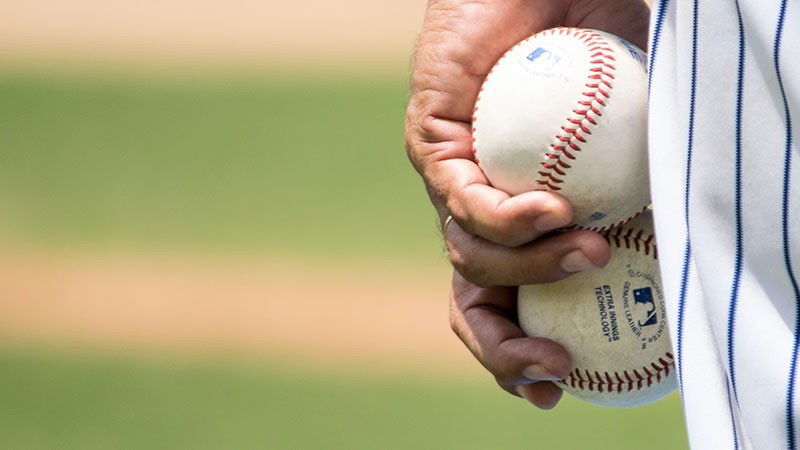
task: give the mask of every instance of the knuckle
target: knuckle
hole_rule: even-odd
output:
[[[410,101],[406,111],[404,135],[405,141],[405,147],[407,156],[417,171],[421,173],[424,166],[426,150],[424,143],[431,142],[431,138],[434,134],[428,119],[428,114],[420,104],[416,95]]]

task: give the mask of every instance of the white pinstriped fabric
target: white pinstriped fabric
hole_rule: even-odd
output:
[[[661,269],[690,442],[693,449],[798,449],[800,445],[800,374],[798,370],[798,333],[800,326],[800,149],[796,145],[800,119],[800,0],[655,0],[651,25],[649,138],[652,191]]]

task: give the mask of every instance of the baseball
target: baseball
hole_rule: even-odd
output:
[[[603,233],[611,246],[611,261],[605,268],[578,273],[558,282],[519,287],[518,310],[520,325],[527,335],[548,338],[564,346],[572,358],[572,369],[568,377],[557,383],[561,388],[576,397],[601,406],[624,407],[639,406],[659,399],[675,389],[677,384],[657,259],[657,251],[653,234],[652,213],[648,210],[627,224]]]
[[[647,154],[647,88],[646,55],[642,50],[622,39],[602,31],[572,28],[555,28],[537,33],[519,43],[503,55],[486,77],[476,102],[472,123],[473,149],[476,161],[493,186],[512,195],[534,190],[552,191],[565,196],[575,208],[573,224],[583,228],[601,231],[626,222],[639,213],[650,203]]]

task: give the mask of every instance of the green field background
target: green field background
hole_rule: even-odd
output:
[[[407,161],[403,146],[403,121],[408,88],[405,74],[271,74],[176,81],[176,77],[106,77],[10,72],[0,75],[0,237],[6,245],[68,252],[74,249],[152,249],[220,255],[245,254],[327,261],[389,261],[424,265],[442,261],[435,216],[417,176]],[[56,351],[45,346],[3,345],[0,351],[0,449],[157,449],[344,448],[564,449],[687,448],[678,395],[646,407],[622,410],[600,408],[567,398],[552,412],[539,411],[497,389],[489,375],[463,374],[435,367],[385,370],[369,366],[303,363],[244,356],[167,357],[133,352]]]
[[[151,76],[144,79],[25,76],[0,75],[0,200],[0,223],[7,238],[58,245],[77,243],[88,245],[143,246],[284,252],[315,256],[323,254],[417,258],[422,254],[437,253],[436,216],[404,152],[403,127],[407,90],[406,79],[384,75],[367,76],[293,77],[289,74],[252,77],[201,79],[189,83]]]

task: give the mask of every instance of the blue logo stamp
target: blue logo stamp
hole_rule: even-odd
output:
[[[589,218],[590,221],[596,221],[606,217],[606,214],[598,211],[596,212],[594,212]]]
[[[561,59],[560,55],[555,54],[550,50],[542,47],[538,47],[526,57],[528,60],[537,64],[541,69],[551,70]]]
[[[647,288],[633,289],[634,299],[634,304],[641,304],[646,307],[646,316],[643,322],[640,318],[637,324],[641,327],[653,325],[657,324],[658,320],[657,318],[656,307],[653,296],[651,287],[645,287]]]
[[[537,47],[529,52],[521,62],[525,70],[536,75],[549,78],[556,77],[568,79],[568,71],[571,64],[571,59],[567,53],[557,46],[551,43],[542,43]]]
[[[658,274],[645,270],[638,270],[630,264],[626,264],[628,279],[622,286],[622,301],[625,312],[625,319],[632,332],[641,342],[641,349],[645,349],[649,345],[659,340],[667,331],[666,310],[663,300],[663,293],[658,278]]]

